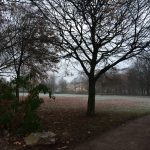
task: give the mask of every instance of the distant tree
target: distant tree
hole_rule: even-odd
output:
[[[60,92],[66,92],[67,87],[67,83],[66,80],[65,80],[62,78],[61,78],[58,83],[58,87],[60,90]]]
[[[135,90],[135,93],[133,94],[144,95],[150,95],[150,54],[146,53],[146,57],[145,55],[145,54],[141,57],[137,59],[133,66],[129,71],[128,73],[129,75],[128,77],[130,85],[129,87],[134,89],[132,90]],[[144,55],[145,57],[143,57]]]
[[[88,87],[88,80],[86,74],[83,72],[78,72],[78,76],[76,77],[69,83],[70,89],[67,89],[71,91],[69,92],[85,93],[83,94],[87,93]]]
[[[122,85],[123,87],[122,83],[123,84],[121,79],[121,75],[117,69],[118,68],[111,68],[110,70],[101,76],[101,78],[99,78],[96,84],[96,90],[98,93],[105,94],[122,94]]]
[[[88,100],[87,115],[91,116],[95,114],[95,85],[97,80],[107,71],[119,63],[130,58],[134,57],[139,54],[144,50],[150,45],[150,32],[149,28],[150,24],[150,5],[149,0],[117,0],[115,1],[109,0],[47,0],[30,0],[33,4],[37,6],[43,14],[52,25],[54,30],[56,31],[60,38],[60,43],[56,44],[62,49],[63,49],[66,56],[71,57],[75,59],[79,62],[87,76],[88,76],[89,82]]]
[[[45,83],[52,93],[54,93],[57,88],[56,79],[56,77],[54,73],[47,76],[49,77],[47,78]]]

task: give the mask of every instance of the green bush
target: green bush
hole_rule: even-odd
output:
[[[26,101],[19,103],[19,101],[1,101],[2,102],[0,106],[1,107],[3,108],[1,112],[0,110],[0,130],[7,129],[11,132],[18,135],[24,135],[29,133],[38,131],[41,129],[41,125],[40,120],[36,113],[36,110],[40,105],[43,101],[40,97],[39,99],[39,94],[40,92],[44,92],[45,93],[49,91],[47,87],[45,85],[41,84],[37,85],[39,86],[29,86],[29,95],[26,100]],[[0,98],[3,99],[13,99],[13,89],[8,85],[4,83],[3,85],[1,82],[0,87],[0,89],[4,89],[3,88],[6,90],[3,90],[3,95],[1,92]],[[2,103],[6,103],[7,104],[7,108],[5,104]]]
[[[41,129],[41,125],[39,117],[37,116],[35,112],[31,111],[27,113],[24,117],[22,122],[20,126],[17,130],[17,134],[22,135],[24,135],[28,133],[39,131]]]
[[[11,100],[15,99],[15,95],[14,94],[9,92],[10,91],[1,91],[4,93],[0,93],[0,100]]]
[[[29,101],[28,99],[25,107],[25,112],[32,111],[36,110],[40,105],[42,103],[42,99],[36,98],[31,99],[30,97]]]
[[[12,121],[14,117],[14,113],[10,112],[6,112],[2,114],[1,113],[0,120],[0,125],[2,129],[8,129],[6,130],[10,129],[11,123],[12,125]]]
[[[41,99],[32,99],[28,100],[24,103],[18,103],[17,101],[13,101],[11,104],[6,107],[5,105],[0,105],[2,108],[0,111],[0,131],[7,130],[12,133],[18,135],[24,135],[31,132],[35,132],[41,129],[41,125],[40,120],[35,111],[39,107],[41,103]]]
[[[14,100],[15,98],[14,90],[10,83],[7,82],[3,80],[0,80],[0,100]]]

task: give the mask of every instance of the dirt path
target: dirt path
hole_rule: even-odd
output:
[[[125,124],[118,128],[116,128],[116,129],[106,133],[98,138],[90,142],[86,143],[84,143],[73,150],[150,150],[150,115],[143,117],[134,121],[128,122],[130,123]]]

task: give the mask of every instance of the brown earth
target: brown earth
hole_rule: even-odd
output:
[[[122,125],[130,120],[135,119],[142,116],[148,113],[141,113],[126,111],[112,111],[112,109],[116,109],[123,106],[127,109],[136,108],[139,104],[135,102],[124,100],[119,101],[119,100],[104,101],[100,101],[96,103],[96,111],[97,113],[95,117],[90,118],[85,115],[87,101],[83,98],[58,98],[54,101],[45,98],[44,102],[38,110],[37,112],[40,118],[41,118],[41,122],[43,127],[43,131],[51,131],[57,134],[57,139],[55,145],[38,145],[30,147],[29,146],[25,146],[22,138],[10,137],[0,137],[0,150],[11,150],[15,149],[24,150],[62,150],[66,149],[71,150],[79,145],[82,145],[77,148],[78,150],[81,148],[86,150],[88,146],[88,142],[92,145],[96,141],[96,143],[99,143],[100,136],[104,137],[106,132],[106,146],[107,144],[107,134],[109,138],[109,131],[112,132],[114,131],[117,132],[117,127]],[[111,138],[116,134],[110,134]],[[128,131],[128,123],[127,125],[126,131]],[[92,150],[97,150],[94,146]],[[144,136],[143,133],[138,133],[140,134]],[[85,143],[83,147],[82,144],[82,143]],[[106,150],[103,147],[102,150]],[[93,139],[97,139],[95,140],[93,142]],[[118,148],[114,150],[119,150]],[[132,137],[132,133],[130,137]],[[119,133],[122,134],[122,132]],[[110,145],[111,148],[111,144]]]
[[[106,133],[87,143],[86,141],[84,144],[83,144],[72,150],[150,150],[150,115],[148,116],[146,116],[126,124],[116,129]]]

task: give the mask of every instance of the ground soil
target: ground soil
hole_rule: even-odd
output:
[[[150,136],[150,115],[147,116],[143,117],[127,123],[122,126],[119,127],[104,134],[87,143],[87,142],[84,143],[72,150],[150,150],[149,142]]]
[[[103,101],[97,102],[96,107],[96,111],[97,113],[95,117],[88,117],[84,114],[86,114],[86,107],[87,101],[83,98],[67,98],[58,98],[54,101],[47,98],[45,98],[44,102],[41,106],[37,111],[38,114],[41,119],[42,127],[43,131],[50,131],[56,133],[57,140],[55,145],[37,145],[30,147],[25,145],[23,138],[19,138],[11,136],[9,137],[1,137],[0,142],[1,150],[13,150],[17,149],[22,150],[62,150],[66,149],[71,150],[79,145],[82,145],[82,143],[89,143],[95,139],[99,138],[99,136],[103,135],[109,131],[114,130],[118,127],[129,121],[137,118],[141,116],[141,114],[126,111],[105,111],[109,108],[125,105],[124,106],[128,107],[135,107],[136,103],[131,101],[121,101],[117,100],[107,101]]]

